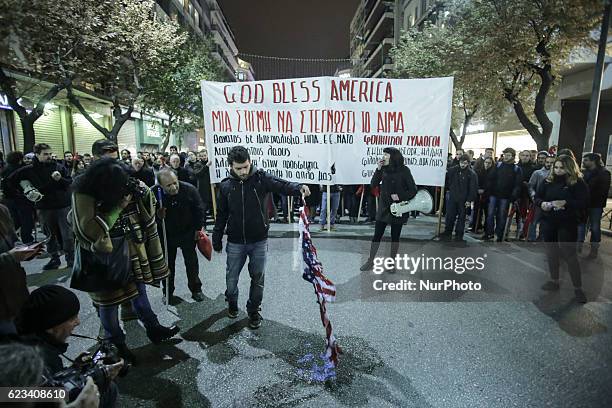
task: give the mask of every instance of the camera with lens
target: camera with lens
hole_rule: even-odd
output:
[[[127,186],[127,190],[129,194],[132,194],[133,198],[138,199],[144,197],[147,191],[146,187],[141,186],[140,180],[137,179],[133,177],[129,177],[128,179]]]
[[[45,377],[44,387],[60,387],[65,389],[68,396],[68,402],[74,401],[85,387],[88,376],[92,377],[93,380],[102,394],[108,389],[112,380],[106,366],[118,363],[121,359],[117,348],[111,343],[107,341],[99,342],[94,351],[79,358],[71,367],[57,372],[49,378]],[[119,374],[121,376],[126,375],[130,365],[124,361],[124,365]]]

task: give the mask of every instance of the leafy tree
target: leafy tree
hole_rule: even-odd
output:
[[[398,76],[431,76],[450,75],[455,76],[454,119],[463,118],[463,130],[476,115],[492,122],[504,109],[499,103],[500,98],[510,104],[520,122],[533,138],[540,151],[547,148],[553,125],[546,112],[546,98],[553,92],[561,76],[560,72],[567,63],[570,53],[578,47],[590,45],[589,33],[597,26],[602,7],[601,0],[451,0],[445,2],[448,17],[443,25],[427,27],[421,32],[407,32],[395,51]],[[462,143],[464,130],[458,142]]]
[[[212,56],[213,46],[212,40],[208,39],[191,38],[181,50],[173,61],[169,61],[151,75],[143,94],[142,104],[149,111],[162,111],[169,116],[163,127],[164,132],[161,150],[165,152],[172,134],[179,135],[193,130],[202,126],[202,102],[200,82],[203,80],[222,81],[222,72],[219,62]]]
[[[105,65],[97,61],[100,43],[99,36],[104,28],[98,16],[105,14],[108,2],[90,0],[75,0],[58,2],[49,0],[0,0],[0,78],[0,87],[7,96],[8,103],[20,119],[24,134],[24,151],[31,151],[35,142],[34,122],[44,114],[45,105],[70,85],[77,75],[88,76],[94,71],[106,69]],[[18,81],[13,72],[29,77],[29,81]],[[41,81],[49,82],[53,86],[42,85]]]
[[[88,113],[72,90],[72,85],[67,88],[69,100],[94,127],[110,140],[116,141],[119,130],[130,117],[135,105],[146,88],[156,86],[155,82],[159,71],[163,71],[167,65],[174,65],[181,52],[180,50],[186,40],[186,34],[180,32],[179,26],[175,23],[157,19],[154,14],[154,2],[150,0],[125,0],[121,2],[108,2],[110,9],[104,18],[105,31],[102,35],[100,58],[109,68],[94,72],[85,81],[96,84],[102,90],[103,94],[112,100],[114,123],[110,131],[97,123]],[[122,106],[128,107],[124,112]]]
[[[496,87],[496,79],[482,69],[482,62],[475,57],[472,49],[464,44],[460,35],[446,24],[428,25],[421,30],[411,29],[403,34],[398,45],[391,51],[395,62],[395,69],[392,75],[401,78],[420,78],[454,76],[454,83],[452,125],[450,131],[451,140],[457,149],[462,147],[465,140],[467,129],[471,122],[477,119],[493,121],[501,115],[504,107],[504,102]],[[459,138],[453,129],[461,128]]]
[[[553,124],[546,112],[546,98],[553,92],[561,77],[560,71],[567,63],[570,53],[578,47],[590,45],[590,32],[597,26],[603,7],[600,0],[482,0],[468,3],[455,27],[464,41],[473,51],[476,58],[481,60],[488,76],[496,77],[503,96],[512,107],[522,125],[530,134],[540,150],[545,150],[548,146]]]

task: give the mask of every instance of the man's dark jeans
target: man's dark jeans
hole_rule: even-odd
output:
[[[453,228],[457,237],[462,237],[464,234],[466,213],[465,202],[460,202],[452,199],[448,199],[446,205],[447,203],[447,210],[445,218],[445,233],[452,233]]]
[[[39,215],[41,222],[50,234],[51,238],[47,246],[47,252],[53,256],[59,256],[60,250],[63,249],[66,255],[66,261],[72,263],[74,256],[74,240],[72,230],[68,223],[67,217],[70,207],[59,209],[42,209],[38,210]]]
[[[259,310],[263,297],[266,254],[268,245],[266,239],[258,242],[250,244],[239,244],[228,242],[226,248],[227,257],[226,284],[227,288],[225,293],[227,301],[231,307],[236,308],[237,306],[239,292],[238,287],[239,276],[248,256],[249,260],[248,265],[248,269],[251,280],[249,298],[247,305],[247,312],[252,313]]]
[[[503,239],[510,205],[510,199],[499,198],[491,196],[489,200],[489,204],[486,223],[486,235],[493,235],[494,229],[495,227],[495,234],[499,240]]]

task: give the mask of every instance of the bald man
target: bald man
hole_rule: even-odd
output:
[[[181,165],[181,160],[180,156],[176,154],[172,154],[169,159],[169,166],[174,172],[177,176],[179,181],[186,182],[194,186],[197,186],[197,181],[193,173],[190,169],[186,168]]]
[[[163,169],[157,174],[158,184],[152,188],[153,192],[158,199],[157,219],[159,235],[163,237],[163,221],[165,221],[167,244],[167,261],[170,271],[169,286],[168,290],[169,296],[168,302],[176,305],[176,299],[173,294],[175,289],[174,280],[177,249],[180,248],[184,259],[189,289],[195,301],[200,302],[205,299],[201,289],[202,284],[199,278],[199,268],[196,250],[196,242],[199,231],[205,229],[206,219],[203,204],[197,189],[190,184],[179,180],[174,172],[169,169]]]

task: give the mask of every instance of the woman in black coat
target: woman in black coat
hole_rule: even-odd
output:
[[[560,259],[563,258],[568,263],[568,268],[575,291],[576,300],[581,303],[586,303],[587,299],[582,289],[581,272],[577,257],[576,243],[578,236],[578,228],[579,216],[587,206],[588,200],[588,188],[574,159],[567,155],[561,155],[555,160],[552,170],[546,180],[539,187],[535,197],[535,204],[542,209],[542,216],[541,227],[544,240],[547,244],[547,256],[551,280],[542,286],[542,290],[555,291],[559,289],[559,275]]]
[[[408,219],[409,213],[407,212],[398,217],[394,216],[390,210],[391,204],[395,202],[407,201],[413,198],[417,192],[417,188],[414,180],[408,167],[404,166],[404,157],[398,149],[392,147],[388,147],[383,150],[383,159],[378,163],[378,167],[373,176],[371,182],[372,187],[380,186],[380,193],[379,202],[376,214],[375,232],[371,243],[370,254],[368,260],[360,269],[363,271],[371,269],[383,235],[387,225],[391,225],[391,236],[392,240],[390,257],[394,258],[398,252],[399,246],[399,239],[403,225]]]

